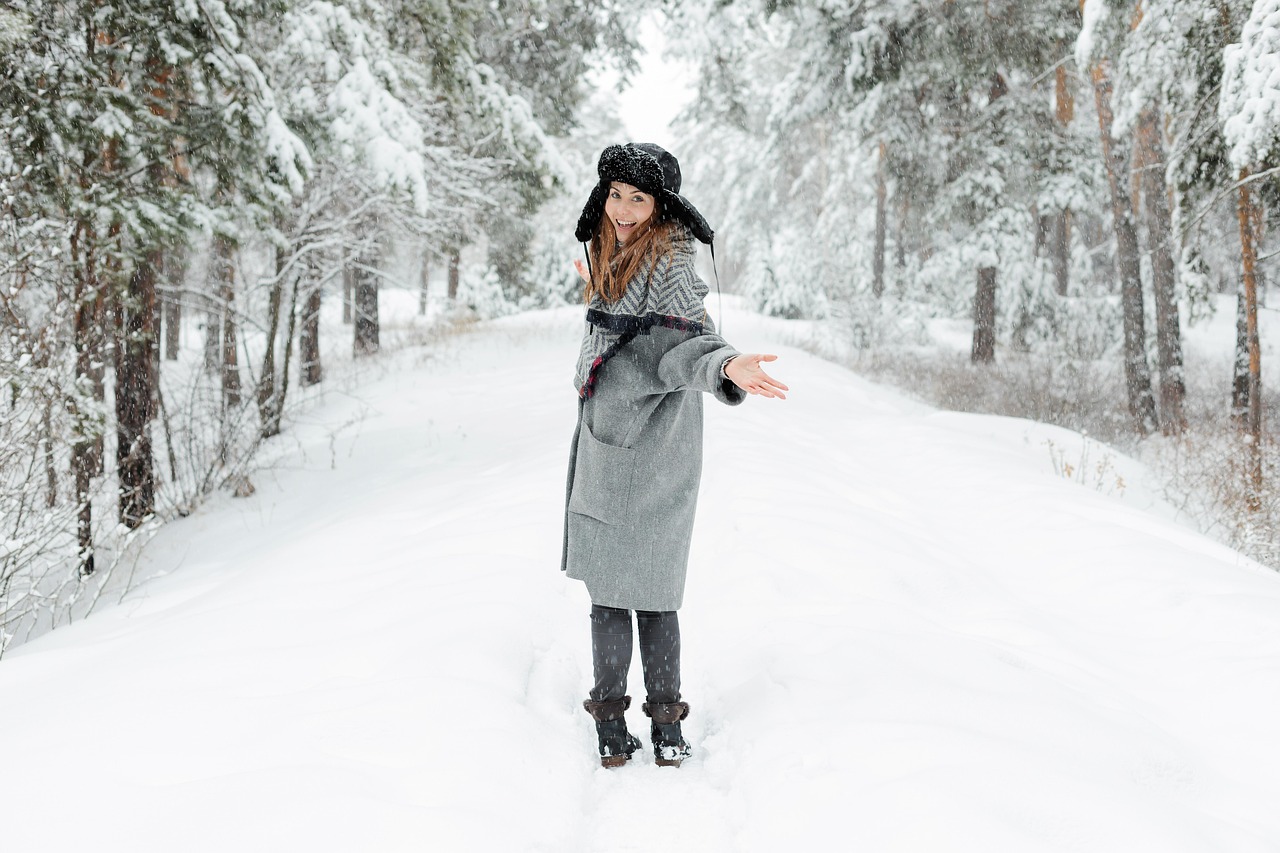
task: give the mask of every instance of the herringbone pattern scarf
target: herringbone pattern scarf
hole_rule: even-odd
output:
[[[673,234],[671,251],[653,262],[646,263],[628,285],[622,297],[612,304],[595,294],[587,307],[588,327],[577,364],[575,383],[581,397],[588,398],[594,393],[599,368],[638,334],[647,334],[654,325],[698,334],[715,329],[703,306],[708,287],[695,272],[696,242],[688,228],[678,227]]]

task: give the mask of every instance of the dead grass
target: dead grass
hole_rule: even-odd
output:
[[[972,365],[966,354],[881,350],[876,352],[862,351],[850,358],[848,366],[870,379],[892,385],[932,405],[948,410],[1025,418],[1081,432],[1143,461],[1155,475],[1165,498],[1200,530],[1270,567],[1280,570],[1280,487],[1273,486],[1280,475],[1280,446],[1272,436],[1263,437],[1265,492],[1259,496],[1260,509],[1250,510],[1243,461],[1248,456],[1247,440],[1237,430],[1229,415],[1229,378],[1207,370],[1188,369],[1187,431],[1178,437],[1138,435],[1126,404],[1121,364],[1108,361],[1082,361],[1020,353],[1004,354],[997,365]],[[1276,424],[1280,399],[1264,392],[1264,423]]]

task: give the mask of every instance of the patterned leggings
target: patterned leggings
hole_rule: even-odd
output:
[[[629,610],[593,605],[591,609],[593,664],[595,684],[589,694],[592,701],[610,701],[620,699],[626,694],[627,677],[632,659],[633,647],[631,614]],[[680,700],[680,636],[677,612],[636,611],[645,686],[649,703],[674,703]]]

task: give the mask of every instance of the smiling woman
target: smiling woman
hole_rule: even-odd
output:
[[[653,196],[647,194],[628,184],[615,181],[611,182],[605,205],[605,215],[614,227],[619,242],[625,243],[636,230],[648,222],[654,213],[655,205]]]
[[[622,766],[642,744],[628,732],[623,715],[631,703],[625,687],[632,654],[632,610],[636,610],[647,698],[645,703],[656,764],[677,767],[691,752],[680,727],[690,708],[681,698],[679,608],[682,602],[702,461],[702,397],[705,392],[733,406],[750,394],[783,398],[787,387],[759,369],[773,355],[741,354],[717,334],[703,303],[708,288],[695,271],[696,241],[711,244],[714,233],[704,218],[679,192],[682,178],[676,157],[654,144],[633,143],[606,148],[598,161],[598,180],[579,219],[576,237],[589,245],[586,264],[576,263],[586,284],[587,326],[577,368],[579,418],[570,453],[561,569],[586,584],[591,600],[594,684],[584,705],[596,722],[600,760],[604,767]]]

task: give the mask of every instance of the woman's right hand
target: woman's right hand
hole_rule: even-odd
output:
[[[585,283],[590,283],[590,276],[586,265],[584,261],[580,259],[576,259],[573,263],[578,274]]]
[[[761,362],[771,362],[777,359],[777,355],[748,353],[735,356],[725,365],[724,373],[738,387],[750,394],[786,400],[785,392],[790,390],[788,386],[768,375],[760,366]]]

